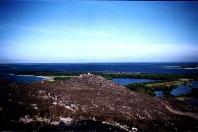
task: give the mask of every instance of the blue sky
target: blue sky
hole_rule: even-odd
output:
[[[64,2],[47,1],[43,2],[39,1],[35,2],[10,2],[0,2],[0,63],[21,63],[28,62],[32,63],[37,62],[63,62],[67,63],[82,62],[175,62],[188,62],[192,61],[197,62],[198,58],[198,2],[153,2],[111,1],[86,1]]]

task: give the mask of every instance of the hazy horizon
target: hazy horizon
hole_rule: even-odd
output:
[[[198,62],[198,6],[198,2],[188,2],[168,1],[164,2],[134,1],[79,1],[70,2],[58,1],[33,2],[29,1],[24,2],[14,1],[5,2],[0,1],[0,64],[11,63],[126,63],[176,62]]]
[[[136,63],[140,64],[143,63],[141,64],[156,63],[174,63],[172,64],[177,63],[191,63],[189,64],[195,63],[197,64],[198,62],[179,62],[173,61],[175,62],[18,62],[4,63],[0,63],[0,65],[9,64],[7,65],[12,64],[131,64],[129,63],[134,64],[132,63],[136,64]]]

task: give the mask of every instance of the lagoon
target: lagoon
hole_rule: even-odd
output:
[[[115,78],[113,79],[112,80],[112,81],[121,85],[126,85],[136,83],[142,83],[149,82],[153,82],[156,80],[148,79],[138,79],[124,78]]]
[[[179,96],[188,94],[192,92],[192,89],[197,88],[198,88],[198,81],[197,80],[193,80],[195,81],[192,81],[187,84],[182,84],[178,86],[171,91],[171,95],[175,96]]]
[[[156,97],[160,97],[164,96],[163,91],[161,90],[157,91],[154,92]]]
[[[193,80],[186,84],[182,84],[175,87],[170,93],[172,96],[180,96],[192,93],[192,89],[197,88],[198,88],[198,80]],[[142,83],[153,82],[157,80],[147,79],[139,79],[123,78],[115,78],[113,79],[112,80],[112,81],[119,84],[124,86],[130,84],[138,83]],[[153,93],[155,93],[155,96],[160,97],[164,96],[163,91],[164,90],[157,90]]]
[[[38,82],[43,80],[47,80],[47,78],[39,76],[29,75],[21,75],[7,74],[0,74],[0,78],[5,79],[10,82],[18,83],[22,84],[23,83],[33,83]]]

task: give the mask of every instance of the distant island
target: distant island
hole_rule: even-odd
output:
[[[187,65],[185,66],[179,66],[176,68],[181,69],[186,69],[184,70],[193,69],[198,69],[198,65]]]

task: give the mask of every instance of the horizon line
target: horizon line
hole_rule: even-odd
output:
[[[197,62],[191,61],[193,62],[189,61],[173,61],[167,62],[169,61],[165,62],[166,61],[162,62],[164,61],[160,62],[159,61],[153,62],[155,61],[151,62],[17,62],[5,63],[1,63],[0,61],[0,65],[5,64],[92,64],[107,63],[198,63],[198,62]]]

